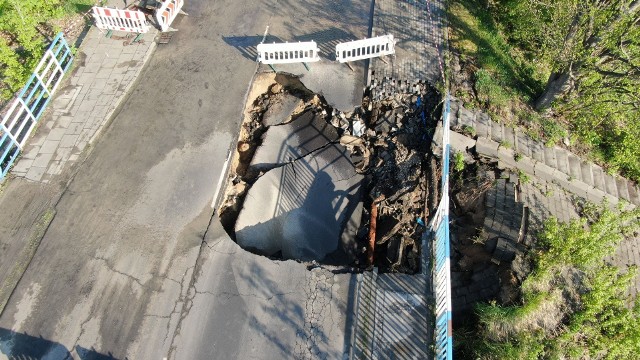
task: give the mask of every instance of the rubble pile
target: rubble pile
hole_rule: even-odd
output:
[[[420,84],[413,93],[398,93],[373,102],[366,96],[363,103],[364,115],[356,111],[351,120],[353,135],[342,136],[341,142],[352,149],[352,157],[358,172],[365,175],[364,213],[362,219],[362,242],[369,245],[374,265],[385,271],[415,273],[419,271],[421,238],[430,212],[436,206],[426,206],[428,198],[437,199],[437,194],[429,189],[437,189],[437,176],[432,176],[434,171],[438,171],[430,151],[431,138],[439,118],[438,105],[441,98],[436,89],[426,84]],[[339,116],[332,118],[332,123],[340,122],[340,126],[345,127]]]

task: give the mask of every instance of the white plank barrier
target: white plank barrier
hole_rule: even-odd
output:
[[[136,33],[148,33],[149,27],[144,14],[142,11],[138,11],[115,9],[99,7],[93,7],[93,15],[97,28],[108,30],[115,30]]]
[[[319,53],[319,49],[315,41],[308,41],[310,42],[284,43],[260,44],[257,47],[258,57],[258,61],[265,64],[303,63],[320,61]]]
[[[179,13],[186,14],[181,10],[184,4],[184,0],[166,0],[161,2],[161,6],[157,9],[156,14],[156,19],[161,28],[162,31],[165,32],[171,29],[170,26]]]
[[[336,44],[336,60],[342,63],[371,58],[394,54],[395,52],[395,43],[393,35],[390,34],[372,38]]]

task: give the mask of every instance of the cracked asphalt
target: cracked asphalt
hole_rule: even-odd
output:
[[[256,69],[255,48],[268,24],[272,35],[284,41],[317,40],[326,57],[334,42],[362,38],[367,34],[371,2],[309,0],[305,1],[191,0],[183,8],[190,16],[179,19],[173,26],[179,30],[168,45],[160,45],[113,119],[82,160],[48,185],[38,185],[16,178],[1,194],[10,205],[0,215],[8,224],[12,212],[24,214],[7,232],[17,239],[28,238],[42,214],[55,214],[41,236],[40,245],[0,317],[0,353],[10,358],[90,359],[102,356],[124,359],[223,359],[342,358],[346,345],[350,299],[356,281],[350,274],[336,275],[322,268],[307,272],[305,265],[292,261],[277,262],[245,252],[228,238],[210,207],[229,147],[237,137],[245,95]]]

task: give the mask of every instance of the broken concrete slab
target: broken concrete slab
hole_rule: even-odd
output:
[[[361,214],[355,212],[360,202],[360,184],[363,177],[355,173],[354,166],[345,147],[337,144],[332,144],[303,158],[267,172],[257,180],[249,190],[242,209],[235,224],[237,242],[244,248],[272,256],[280,253],[284,259],[296,259],[305,261],[316,260],[321,261],[328,255],[338,250],[349,251],[354,234],[345,234],[345,227],[352,231],[358,227],[346,224],[359,223]]]
[[[264,126],[270,126],[283,124],[291,120],[291,117],[295,110],[303,105],[303,100],[289,93],[279,93],[269,99],[270,103],[267,109],[263,115],[262,121]]]
[[[338,141],[339,137],[336,129],[325,121],[322,116],[309,110],[291,122],[282,125],[272,126],[267,130],[263,137],[262,145],[257,149],[249,167],[249,171],[255,174],[295,160],[321,148],[332,142]]]
[[[499,144],[496,142],[489,139],[484,138],[480,137],[476,142],[476,151],[478,154],[494,158],[498,158],[498,150]]]
[[[452,149],[454,150],[466,152],[476,146],[476,140],[453,131],[450,131],[450,144]],[[434,135],[434,142],[436,139]],[[437,140],[441,141],[440,139]]]

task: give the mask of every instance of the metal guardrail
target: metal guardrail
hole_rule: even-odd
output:
[[[65,74],[69,69],[73,59],[70,49],[61,31],[54,39],[26,84],[10,106],[0,125],[0,181],[5,176],[22,150],[25,143],[44,111]]]
[[[434,261],[433,284],[436,309],[435,315],[436,319],[434,333],[435,360],[452,360],[452,313],[451,290],[450,255],[449,212],[449,179],[450,145],[449,136],[450,126],[449,122],[450,110],[450,95],[446,94],[444,102],[442,120],[443,131],[442,150],[442,196],[436,213],[429,225],[433,240]]]

